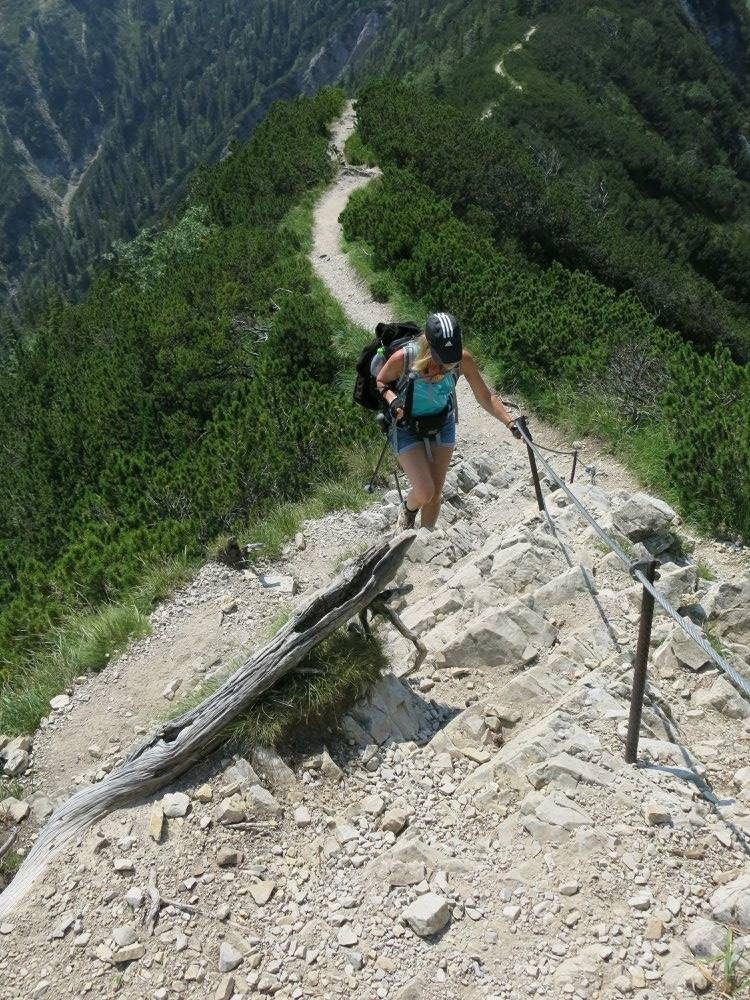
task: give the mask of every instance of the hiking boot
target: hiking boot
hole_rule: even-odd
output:
[[[397,528],[400,530],[408,530],[414,528],[416,517],[419,510],[411,511],[404,500],[399,511],[397,522]]]

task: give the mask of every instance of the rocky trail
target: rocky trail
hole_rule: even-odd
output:
[[[372,694],[329,733],[302,733],[283,756],[259,748],[246,759],[219,753],[153,800],[115,812],[56,860],[22,904],[0,920],[0,998],[57,997],[192,998],[362,998],[366,1000],[581,998],[722,996],[708,969],[733,928],[739,980],[750,973],[750,707],[657,610],[638,768],[624,765],[624,743],[640,590],[580,519],[561,489],[547,495],[555,537],[537,512],[525,451],[461,389],[458,444],[438,529],[419,532],[399,577],[414,588],[403,601],[403,619],[420,634],[429,654],[416,671],[413,648],[386,626],[381,631],[391,666]],[[10,828],[27,844],[57,798],[106,774],[156,718],[249,646],[260,644],[282,606],[322,584],[346,557],[393,529],[398,495],[390,490],[361,515],[343,512],[309,523],[279,563],[263,567],[267,583],[213,563],[153,614],[153,635],[136,643],[97,677],[84,679],[58,700],[34,740],[0,741],[1,762],[23,782],[23,793],[0,803],[0,844]],[[692,556],[682,554],[689,533],[667,506],[642,492],[628,474],[593,442],[584,442],[577,494],[606,528],[627,538],[633,554],[659,550],[661,587],[750,676],[750,574],[747,552],[698,538]],[[313,265],[355,320],[371,327],[390,313],[373,301],[339,249],[338,216],[351,190],[369,177],[344,170],[316,207]],[[565,445],[554,429],[533,420],[534,431],[544,443]],[[354,123],[350,109],[334,137],[339,148]]]

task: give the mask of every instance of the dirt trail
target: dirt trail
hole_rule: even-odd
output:
[[[505,57],[510,53],[519,51],[523,48],[524,44],[527,44],[538,28],[533,26],[523,35],[523,41],[515,43],[505,50],[501,58],[495,66],[495,72],[499,75],[508,80],[509,84],[517,91],[523,91],[523,85],[510,76],[505,67]]]

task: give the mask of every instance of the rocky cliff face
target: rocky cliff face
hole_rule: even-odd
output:
[[[704,33],[711,48],[733,74],[743,80],[747,75],[749,54],[748,38],[738,11],[730,0],[680,0],[680,6],[690,21]]]

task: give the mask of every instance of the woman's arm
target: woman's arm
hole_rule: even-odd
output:
[[[389,384],[397,381],[403,373],[404,359],[404,352],[402,348],[393,354],[386,362],[380,370],[377,376],[376,381],[377,389],[383,400],[388,407],[394,400],[398,398],[398,394],[390,388]]]
[[[482,408],[502,422],[506,427],[511,428],[515,420],[503,404],[501,400],[496,394],[492,393],[484,380],[472,355],[464,349],[461,362],[461,371],[465,376],[475,397]]]

